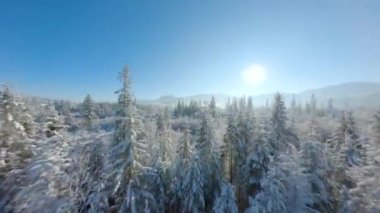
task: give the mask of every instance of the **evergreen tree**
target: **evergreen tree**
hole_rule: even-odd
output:
[[[336,172],[332,161],[330,157],[326,147],[320,142],[312,140],[304,144],[302,152],[301,163],[303,169],[303,173],[306,174],[307,180],[311,186],[311,200],[310,207],[315,210],[321,212],[335,212],[338,210],[336,208],[339,202],[337,197],[334,195],[339,194],[335,181],[334,177]]]
[[[216,213],[238,213],[238,209],[236,201],[235,194],[234,186],[228,183],[223,183],[221,187],[220,193],[218,197],[216,199],[214,203],[213,211]]]
[[[296,108],[296,99],[294,94],[293,94],[290,106],[291,113],[292,112],[293,114]]]
[[[18,168],[25,163],[26,163],[27,159],[31,157],[31,153],[26,145],[24,140],[29,130],[29,126],[25,123],[29,117],[25,113],[20,106],[23,104],[18,100],[16,98],[8,87],[4,86],[3,90],[0,93],[0,179],[6,175],[10,170]]]
[[[234,153],[234,163],[235,161],[234,170],[234,183],[237,188],[237,196],[239,203],[239,207],[243,208],[247,205],[248,201],[244,198],[247,198],[246,191],[246,183],[244,179],[246,175],[245,166],[246,160],[248,155],[248,151],[254,143],[255,130],[254,126],[255,120],[252,109],[248,109],[245,105],[245,100],[244,102],[242,98],[241,104],[240,111],[238,116],[237,127],[238,132],[237,143],[233,143]]]
[[[261,184],[262,179],[266,173],[268,169],[268,165],[270,161],[271,157],[271,153],[273,153],[273,148],[269,142],[269,132],[265,126],[265,122],[261,121],[258,129],[255,141],[253,145],[249,147],[247,157],[245,162],[244,171],[244,182],[246,183],[246,187],[248,195],[253,196],[257,193],[262,189]]]
[[[204,189],[205,185],[204,183],[205,179],[201,172],[201,169],[197,158],[193,156],[190,166],[187,170],[185,175],[185,179],[182,184],[182,194],[183,196],[181,200],[182,202],[181,208],[181,212],[186,213],[196,213],[205,212],[205,207],[206,201],[204,193]]]
[[[251,197],[249,202],[250,206],[246,211],[246,213],[254,213],[277,212],[289,212],[286,203],[286,187],[285,180],[287,175],[283,169],[275,164],[272,164],[269,169],[262,181],[262,191],[255,196],[256,197]]]
[[[334,110],[335,110],[334,107],[333,103],[333,99],[329,98],[331,99],[328,99],[327,108],[328,113],[333,114]]]
[[[80,160],[79,165],[79,173],[76,178],[77,183],[74,187],[74,195],[75,203],[77,207],[79,212],[105,212],[109,211],[108,206],[107,198],[103,192],[103,179],[102,174],[104,167],[105,157],[102,151],[102,142],[97,140],[94,144],[90,144],[85,146],[84,152]]]
[[[277,155],[279,151],[291,150],[293,147],[298,148],[299,146],[299,142],[297,137],[287,126],[287,118],[285,105],[282,97],[278,92],[274,98],[274,104],[272,114],[271,123],[272,129],[271,136],[271,142],[274,149],[272,155]]]
[[[174,116],[177,117],[183,116],[184,112],[183,106],[183,102],[180,101],[182,100],[179,100],[176,107],[175,108],[173,112]]]
[[[166,108],[164,113],[159,113],[157,117],[156,124],[157,128],[156,133],[156,138],[158,141],[158,146],[159,144],[158,151],[158,155],[161,159],[164,162],[169,160],[169,146],[171,142],[170,140],[169,127],[170,129],[169,118],[168,109]]]
[[[210,112],[212,117],[215,118],[216,116],[216,103],[215,98],[216,97],[212,96],[209,106]]]
[[[155,205],[155,201],[152,195],[143,188],[147,186],[144,184],[144,175],[150,170],[145,164],[144,160],[148,159],[143,131],[136,110],[135,102],[130,90],[130,83],[128,66],[120,73],[120,79],[122,83],[122,88],[117,93],[119,94],[116,127],[114,136],[112,162],[113,172],[110,177],[111,181],[116,181],[112,195],[116,206],[122,212],[141,212],[148,205],[150,207]]]
[[[366,151],[363,142],[360,138],[357,133],[356,126],[352,113],[353,112],[348,112],[347,114],[346,112],[346,117],[345,122],[346,120],[345,140],[342,146],[340,154],[342,159],[348,167],[355,166],[361,166],[365,164],[366,162]]]
[[[93,121],[95,117],[94,110],[94,104],[92,99],[90,95],[86,95],[85,99],[84,100],[82,106],[83,104],[83,114],[85,121],[85,126],[89,129],[91,128]]]
[[[195,147],[198,158],[200,162],[202,162],[201,168],[201,172],[204,178],[205,182],[205,187],[204,192],[205,194],[206,204],[210,204],[213,202],[216,190],[219,186],[221,179],[220,167],[219,160],[219,154],[214,131],[211,122],[211,117],[208,113],[204,113],[201,119],[201,125],[198,131],[198,136]],[[206,206],[207,209],[213,206]]]
[[[314,92],[311,96],[310,103],[310,107],[311,113],[314,117],[316,115],[317,109],[317,100],[314,94]]]
[[[186,125],[183,131],[183,134],[179,141],[177,153],[176,168],[177,172],[175,173],[182,177],[181,173],[184,173],[181,171],[184,171],[189,167],[191,159],[191,157],[193,154],[193,148],[191,142],[191,137],[189,127]]]
[[[345,135],[347,127],[347,124],[345,114],[346,113],[342,112],[341,115],[340,119],[338,123],[338,128],[337,128],[332,136],[327,142],[328,143],[330,148],[333,153],[339,153],[342,145],[344,143],[345,139]]]
[[[239,136],[238,133],[238,128],[237,130],[235,119],[232,111],[232,107],[231,107],[227,115],[227,127],[225,135],[224,134],[223,144],[221,148],[222,167],[225,176],[229,181],[231,184],[234,180],[234,159],[235,151],[234,153],[235,143],[238,143]]]
[[[61,135],[59,132],[63,127],[61,119],[57,112],[54,108],[48,107],[46,114],[48,115],[45,120],[44,129],[44,130],[46,137],[61,136]]]
[[[193,152],[193,148],[191,142],[190,132],[188,126],[185,126],[182,137],[180,138],[177,151],[177,156],[175,161],[174,178],[174,189],[173,196],[174,196],[173,200],[175,208],[177,207],[181,200],[185,198],[187,194],[183,194],[182,188],[182,184],[185,180],[186,176],[186,172],[187,172],[190,166],[192,158],[194,154]]]

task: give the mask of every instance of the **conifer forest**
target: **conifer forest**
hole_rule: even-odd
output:
[[[98,102],[88,95],[80,102],[32,97],[18,94],[9,86],[3,85],[0,95],[0,146],[1,150],[0,169],[0,212],[173,212],[193,213],[200,212],[233,213],[237,212],[254,213],[340,212],[345,213],[354,212],[369,213],[380,212],[380,110],[374,107],[335,106],[333,98],[326,102],[319,101],[318,96],[313,94],[304,102],[300,103],[294,95],[287,99],[280,93],[276,93],[263,105],[256,105],[252,97],[230,97],[223,106],[214,95],[207,101],[188,100],[178,99],[177,103],[169,105],[139,103],[133,93],[133,73],[126,67],[118,74],[119,88],[117,92],[118,99],[111,102]]]

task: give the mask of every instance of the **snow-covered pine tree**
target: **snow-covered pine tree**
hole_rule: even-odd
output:
[[[252,113],[253,114],[254,107],[253,104],[253,97],[252,96],[248,96],[247,103],[247,111],[248,113]]]
[[[310,103],[310,108],[312,117],[313,116],[315,116],[317,112],[317,100],[314,94],[314,92],[311,96]]]
[[[336,171],[328,149],[325,144],[314,140],[310,140],[303,145],[301,160],[301,164],[303,171],[302,173],[306,175],[307,180],[310,185],[311,183],[311,203],[309,203],[309,207],[319,212],[336,212],[339,202],[337,195],[339,194],[338,188],[336,184],[334,179]]]
[[[117,115],[112,152],[112,172],[109,178],[115,183],[112,195],[115,205],[113,208],[117,208],[122,212],[140,212],[144,210],[147,201],[149,207],[155,206],[155,201],[153,196],[143,188],[145,187],[143,178],[145,173],[151,169],[145,166],[143,161],[150,158],[146,152],[146,145],[144,140],[143,133],[136,110],[135,102],[131,92],[130,85],[129,71],[127,65],[119,75],[123,87],[117,92],[119,94]]]
[[[186,213],[198,213],[205,212],[206,208],[206,200],[204,192],[205,186],[204,180],[204,175],[202,175],[201,170],[200,160],[195,156],[193,156],[190,165],[185,174],[185,178],[182,184],[181,190],[183,197],[181,201],[181,212]]]
[[[211,116],[214,118],[216,118],[217,114],[216,109],[216,101],[214,96],[213,95],[209,104],[209,108]]]
[[[191,143],[191,137],[189,128],[187,123],[183,130],[182,136],[179,140],[177,148],[177,155],[174,164],[172,192],[173,197],[171,202],[173,209],[179,209],[181,202],[187,195],[183,193],[182,189],[182,185],[186,177],[186,173],[190,166],[193,155],[194,157],[193,147]]]
[[[45,120],[44,128],[44,132],[47,138],[48,137],[52,137],[56,135],[60,136],[60,135],[59,131],[64,128],[63,127],[61,119],[57,112],[51,105],[47,105],[46,108],[46,112],[47,116]]]
[[[25,113],[22,108],[22,104],[19,99],[18,101],[11,91],[8,86],[4,86],[2,91],[0,93],[0,179],[5,175],[11,170],[19,167],[25,163],[27,159],[31,157],[32,154],[26,145],[24,140],[27,135],[25,127],[29,128],[29,126],[23,124],[28,121],[23,119],[29,118]]]
[[[362,140],[358,135],[355,122],[353,116],[352,112],[347,112],[345,116],[346,118],[346,125],[347,127],[345,131],[345,140],[342,146],[340,153],[341,160],[345,162],[348,167],[357,166],[363,166],[366,162],[366,152],[364,144]]]
[[[170,120],[170,116],[169,109],[165,107],[164,111],[157,114],[156,122],[156,126],[155,141],[153,141],[153,153],[149,153],[153,156],[151,159],[152,169],[146,176],[146,180],[147,188],[152,194],[156,198],[157,204],[155,211],[159,212],[163,212],[170,207],[170,203],[171,201],[169,197],[172,192],[171,184],[172,176],[171,165],[173,160],[172,145]]]
[[[286,204],[287,197],[286,192],[287,190],[285,181],[288,176],[288,174],[278,165],[279,163],[272,162],[269,166],[269,170],[264,177],[261,182],[262,191],[261,191],[254,197],[250,197],[249,204],[249,208],[244,212],[249,213],[256,213],[277,212],[288,212],[287,203]]]
[[[205,181],[205,186],[204,190],[206,202],[206,209],[212,208],[212,203],[214,199],[215,193],[220,187],[221,176],[220,167],[219,150],[211,120],[211,116],[206,112],[204,112],[201,121],[200,129],[198,131],[198,137],[195,144],[196,154],[200,162],[203,162],[200,166],[203,177]]]
[[[235,187],[229,183],[224,182],[221,186],[220,193],[216,198],[213,208],[213,212],[218,213],[238,213],[238,209],[235,194]]]
[[[248,148],[248,153],[247,157],[245,161],[244,170],[244,180],[248,196],[254,196],[262,189],[261,185],[261,181],[268,169],[268,165],[270,161],[271,157],[271,153],[273,153],[273,148],[269,140],[269,133],[266,126],[265,127],[265,123],[262,118],[257,129],[254,143]]]
[[[233,182],[234,174],[234,151],[235,143],[238,143],[238,134],[239,134],[238,130],[236,126],[236,122],[234,116],[234,114],[232,110],[232,106],[230,106],[229,108],[228,106],[227,117],[227,127],[226,132],[223,139],[223,143],[221,149],[221,157],[222,163],[221,167],[223,172],[224,177],[231,183]]]
[[[327,111],[329,115],[334,115],[335,110],[334,105],[333,99],[329,98],[331,99],[328,99],[327,106]]]
[[[234,116],[235,117],[238,115],[239,111],[239,107],[237,98],[233,98],[231,108],[231,112]]]
[[[103,151],[103,146],[102,141],[97,141],[92,144],[88,144],[84,149],[83,153],[78,163],[78,173],[75,178],[76,182],[74,182],[73,187],[73,196],[75,204],[79,212],[108,212],[109,208],[107,198],[104,192],[104,187],[103,183],[104,179],[103,174],[104,170],[105,158]]]
[[[178,178],[180,182],[184,176],[184,172],[186,171],[190,164],[191,158],[193,155],[193,147],[191,143],[191,138],[190,131],[188,125],[186,125],[183,130],[183,134],[179,140],[179,142],[177,152],[177,156],[175,162],[175,174],[177,178]]]
[[[290,105],[290,109],[291,113],[294,113],[296,109],[296,103],[297,105],[296,101],[295,94],[293,94],[292,99]]]
[[[36,128],[36,124],[33,119],[33,115],[31,111],[27,105],[23,102],[19,104],[19,110],[21,110],[20,122],[24,129],[24,131],[26,135],[26,137],[31,138],[33,138],[35,135]]]
[[[342,201],[340,207],[340,212],[344,213],[359,212],[380,212],[380,201],[379,197],[380,193],[380,185],[379,187],[380,179],[380,145],[379,141],[380,131],[380,112],[377,112],[373,117],[373,121],[371,139],[369,148],[367,151],[367,165],[360,167],[356,167],[356,176],[358,171],[362,173],[360,178],[357,178],[357,185],[355,188],[351,189],[344,186],[341,192]]]
[[[171,158],[170,151],[171,142],[170,127],[170,117],[168,108],[165,108],[164,112],[162,113],[158,113],[156,120],[156,132],[155,136],[158,142],[158,147],[156,147],[157,157],[160,157],[162,162],[167,162],[171,161],[170,156]]]
[[[347,127],[346,117],[344,112],[342,112],[341,115],[340,119],[338,122],[338,126],[331,138],[327,141],[328,144],[332,153],[339,153],[341,149],[342,145],[345,141],[345,135]],[[338,155],[335,155],[335,157],[338,157]]]
[[[361,175],[363,175],[362,166],[366,165],[366,152],[365,145],[363,141],[359,136],[357,132],[356,126],[351,112],[343,112],[340,120],[339,125],[335,133],[332,138],[328,141],[330,146],[334,154],[335,162],[337,165],[336,181],[340,186],[340,188],[346,187],[350,190],[356,187],[359,180]]]
[[[82,107],[84,119],[84,124],[87,129],[91,129],[93,123],[94,117],[95,119],[94,105],[93,101],[90,95],[86,95],[86,96],[83,102]]]
[[[244,179],[246,175],[245,174],[245,168],[246,161],[248,154],[248,150],[254,145],[255,135],[255,128],[254,126],[255,122],[255,118],[253,112],[253,108],[252,99],[250,99],[248,105],[245,105],[245,101],[242,97],[240,104],[240,109],[237,122],[237,128],[238,132],[237,143],[233,143],[234,153],[234,163],[235,161],[234,170],[234,184],[237,188],[237,198],[239,202],[239,207],[244,208],[248,203],[246,192],[247,185]]]
[[[293,150],[291,149],[295,148],[299,148],[299,141],[297,136],[288,128],[287,123],[288,119],[286,113],[286,109],[282,95],[276,93],[274,97],[274,101],[271,122],[272,130],[270,138],[274,153],[271,153],[275,156],[280,152]]]
[[[311,204],[311,196],[310,194],[311,188],[306,178],[306,175],[301,172],[298,155],[290,155],[287,153],[283,153],[278,156],[276,160],[270,160],[267,171],[261,181],[261,190],[255,195],[250,197],[249,207],[246,211],[246,213],[284,212],[300,213],[307,212],[315,212],[307,205]]]

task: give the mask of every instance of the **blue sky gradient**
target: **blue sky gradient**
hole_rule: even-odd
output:
[[[118,89],[117,74],[126,63],[131,68],[134,94],[141,99],[156,98],[162,95],[173,95],[182,96],[203,93],[222,93],[233,95],[270,93],[275,91],[294,92],[340,83],[354,81],[380,82],[380,1],[356,0],[300,0],[296,1],[270,0],[252,1],[212,0],[137,0],[133,1],[121,0],[100,1],[92,0],[5,0],[0,2],[0,82],[10,83],[20,92],[39,96],[81,100],[86,94],[90,94],[97,100],[115,100],[114,91]],[[244,85],[241,76],[241,71],[251,64],[259,64],[267,69],[267,79],[260,86],[250,87]]]

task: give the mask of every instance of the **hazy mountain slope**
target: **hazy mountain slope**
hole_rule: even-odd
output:
[[[296,98],[297,102],[304,104],[309,101],[312,94],[314,94],[320,104],[325,104],[329,98],[333,99],[335,105],[339,107],[352,106],[366,106],[375,107],[380,106],[380,83],[366,82],[351,82],[349,83],[339,84],[311,90],[307,90],[297,94],[294,94]],[[182,97],[170,96],[163,96],[155,100],[139,100],[139,103],[144,104],[169,105],[172,106],[176,105],[179,100],[183,100],[186,104],[191,100],[195,100],[202,103],[207,103],[211,98],[214,95],[220,108],[224,106],[230,96],[223,94],[201,94],[198,95]],[[264,95],[253,96],[253,101],[256,106],[261,106],[266,104],[267,100],[270,103],[274,94],[262,94]],[[291,93],[281,93],[284,95],[285,101],[289,104],[293,96]]]

